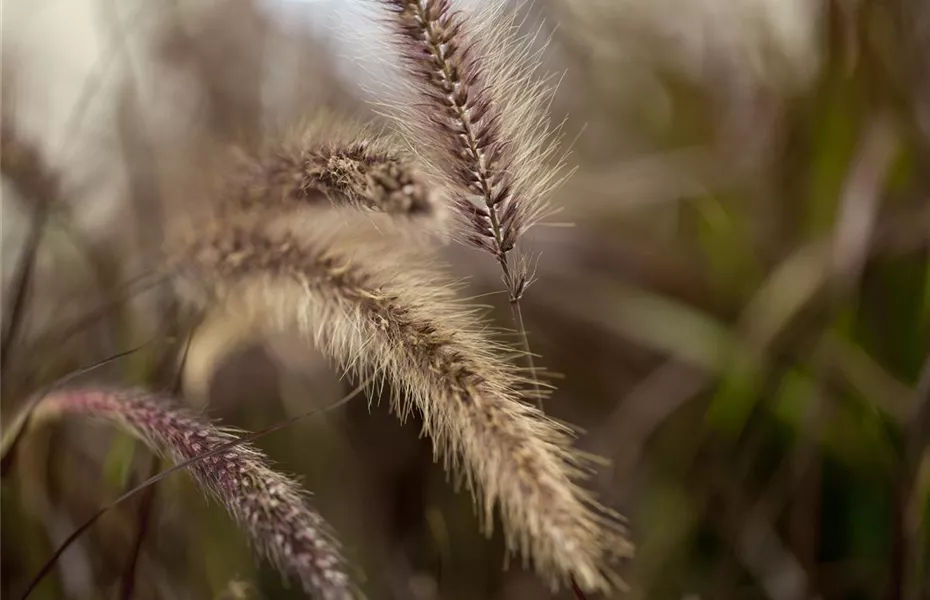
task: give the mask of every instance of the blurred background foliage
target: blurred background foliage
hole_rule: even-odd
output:
[[[610,459],[590,484],[629,519],[638,554],[621,569],[631,588],[616,597],[652,599],[930,598],[930,151],[930,5],[921,0],[545,0],[522,8],[528,33],[542,27],[547,70],[564,74],[553,105],[578,169],[552,200],[561,212],[530,235],[540,263],[524,304],[532,347],[557,387],[546,411],[581,428],[580,447]],[[171,388],[193,319],[174,309],[165,290],[147,280],[162,240],[162,224],[197,203],[200,186],[228,145],[248,148],[326,108],[372,120],[365,58],[380,50],[377,35],[349,3],[228,0],[154,2],[7,0],[3,23],[3,414],[5,428],[28,395],[63,374],[139,344],[144,348],[87,376]],[[481,537],[468,496],[451,488],[414,421],[400,427],[384,406],[358,401],[289,427],[259,442],[284,470],[298,475],[341,538],[370,599],[544,598],[550,592],[517,563],[505,571],[502,539]],[[301,595],[251,554],[220,508],[204,502],[182,474],[111,510],[64,555],[36,598],[295,598]],[[91,513],[163,466],[132,440],[97,424],[58,422],[31,429],[2,480],[2,594],[14,599],[58,544]],[[349,389],[321,357],[291,340],[249,341],[233,323],[216,321],[195,328],[181,384],[185,400],[232,425],[253,431],[339,398]],[[493,308],[497,325],[509,323],[496,264],[466,248],[444,247],[452,272]]]

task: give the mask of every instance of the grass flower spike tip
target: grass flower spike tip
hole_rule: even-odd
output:
[[[392,136],[382,134],[370,127],[356,126],[333,117],[329,119],[322,117],[275,143],[266,145],[253,156],[240,155],[231,174],[226,208],[256,210],[310,206],[328,200],[333,206],[349,206],[414,219],[439,217],[438,205],[433,187],[418,170],[413,159]]]
[[[558,147],[546,113],[552,91],[546,80],[535,77],[539,60],[529,40],[519,38],[512,23],[502,23],[499,4],[491,1],[481,13],[467,14],[453,10],[450,0],[376,0],[388,11],[388,23],[401,56],[405,82],[389,108],[412,147],[416,148],[434,176],[451,191],[454,207],[461,218],[463,239],[497,257],[512,301],[519,299],[529,281],[525,259],[511,260],[519,236],[545,213],[547,198],[562,176],[562,161],[557,158]]]

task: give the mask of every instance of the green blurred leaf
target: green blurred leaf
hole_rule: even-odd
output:
[[[113,435],[112,441],[106,456],[103,468],[103,476],[105,481],[111,489],[121,491],[127,488],[132,470],[136,449],[138,443],[135,438],[126,433],[118,432]]]

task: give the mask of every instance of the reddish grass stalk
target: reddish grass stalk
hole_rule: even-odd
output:
[[[198,486],[224,506],[248,535],[254,546],[278,568],[299,580],[304,591],[324,600],[344,600],[354,597],[351,584],[344,570],[344,561],[325,521],[305,501],[305,495],[294,481],[270,469],[266,458],[254,447],[242,444],[193,464],[189,470]],[[168,397],[142,390],[89,388],[58,391],[43,399],[40,409],[44,412],[76,414],[102,419],[119,425],[142,440],[156,453],[167,455],[176,462],[187,461],[230,442],[235,436],[219,429]]]

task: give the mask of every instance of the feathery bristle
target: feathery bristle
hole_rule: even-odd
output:
[[[254,447],[243,443],[192,464],[188,469],[197,484],[226,508],[235,520],[242,526],[257,549],[271,560],[278,569],[297,578],[307,593],[325,600],[346,600],[355,597],[339,549],[322,517],[308,506],[303,493],[295,482],[269,468],[267,459]],[[155,452],[167,455],[176,462],[183,462],[204,454],[236,439],[231,433],[218,429],[169,397],[137,389],[114,389],[91,388],[63,390],[44,398],[40,406],[43,412],[79,414],[114,422],[140,438]]]
[[[630,552],[619,525],[576,484],[584,472],[579,456],[572,450],[570,432],[519,399],[524,380],[509,364],[508,350],[488,337],[481,319],[456,299],[448,286],[422,266],[424,258],[400,251],[380,232],[365,238],[366,220],[358,217],[349,224],[321,211],[309,230],[291,219],[259,228],[220,226],[195,241],[184,261],[180,278],[208,301],[219,300],[238,318],[270,333],[291,332],[308,337],[346,369],[381,378],[394,391],[393,405],[403,419],[414,407],[423,417],[423,432],[432,438],[436,454],[443,457],[447,468],[458,467],[471,488],[486,526],[491,527],[493,506],[500,505],[509,549],[533,561],[537,570],[554,585],[573,577],[587,590],[607,589],[615,580],[609,564],[613,554]]]
[[[392,30],[408,74],[407,87],[390,107],[401,128],[432,169],[435,176],[444,180],[455,192],[453,202],[464,223],[463,235],[468,242],[493,254],[500,261],[511,297],[519,297],[527,281],[522,261],[510,265],[507,256],[513,249],[519,236],[545,212],[547,196],[561,175],[561,161],[551,164],[557,148],[545,111],[552,93],[545,82],[534,77],[538,60],[527,40],[518,38],[511,23],[499,24],[500,8],[492,3],[488,14],[470,14],[454,11],[449,0],[379,0],[392,14]]]
[[[266,146],[257,157],[241,157],[232,174],[229,198],[233,208],[264,209],[280,206],[298,206],[316,203],[326,197],[334,205],[348,205],[401,216],[414,217],[434,217],[438,213],[435,189],[415,167],[412,157],[405,155],[389,137],[368,129],[341,124],[325,124],[322,118],[315,123],[279,143]]]

